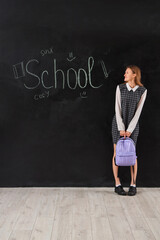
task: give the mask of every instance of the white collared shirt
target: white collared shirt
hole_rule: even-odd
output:
[[[131,90],[135,91],[139,86],[140,85],[137,85],[133,88],[132,89],[128,83],[127,81],[126,85],[129,91]]]
[[[117,87],[116,91],[115,108],[116,117],[118,129],[120,132],[121,130],[131,132],[131,133],[133,132],[135,128],[141,113],[146,97],[147,93],[147,88],[145,91],[142,95],[140,100],[137,106],[137,109],[134,116],[128,126],[127,130],[125,130],[125,125],[124,125],[121,113],[121,96],[119,86],[118,84]],[[139,86],[140,85],[137,85],[133,88],[131,88],[127,81],[126,85],[129,91],[131,90],[135,91]]]

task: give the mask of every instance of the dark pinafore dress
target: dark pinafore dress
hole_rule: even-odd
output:
[[[121,97],[121,111],[122,117],[125,127],[125,132],[127,129],[129,124],[134,116],[135,113],[137,108],[137,104],[138,104],[143,93],[145,92],[146,88],[143,86],[139,86],[135,91],[131,90],[129,91],[126,85],[126,84],[121,83],[123,84],[119,84],[120,91]],[[114,115],[112,122],[112,135],[113,143],[117,144],[117,142],[121,136],[120,135],[120,131],[119,131],[117,126],[116,115]],[[139,132],[139,119],[134,130],[130,136],[130,138],[134,141],[135,145],[136,145]]]

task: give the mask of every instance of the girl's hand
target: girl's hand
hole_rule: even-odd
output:
[[[120,136],[124,136],[125,139],[126,136],[126,132],[122,130],[120,132]]]
[[[131,133],[131,132],[126,131],[126,136],[129,137],[130,137]]]

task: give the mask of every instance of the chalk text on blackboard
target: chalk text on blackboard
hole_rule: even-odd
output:
[[[47,70],[43,70],[40,76],[34,73],[30,70],[30,66],[34,64],[39,64],[39,61],[36,59],[32,59],[27,62],[26,67],[26,73],[27,73],[34,78],[30,79],[29,80],[29,84],[27,79],[27,83],[24,83],[24,87],[27,89],[35,89],[41,84],[45,89],[49,89],[54,87],[56,90],[59,81],[63,81],[63,88],[64,90],[67,84],[67,87],[74,90],[78,87],[83,89],[84,88],[88,85],[89,85],[93,88],[99,88],[104,84],[101,84],[97,86],[94,85],[92,81],[92,77],[91,73],[94,65],[94,59],[91,55],[88,59],[88,66],[87,72],[84,68],[79,68],[78,71],[73,68],[69,68],[66,73],[61,69],[57,69],[57,63],[56,59],[54,59],[53,66],[53,75],[55,76],[48,76],[50,75],[48,71]],[[70,81],[71,77],[71,73],[74,74],[74,86],[71,86]],[[82,74],[85,83],[82,86],[81,79],[81,78]],[[61,78],[59,79],[57,74],[61,74]],[[49,86],[45,83],[49,81],[50,86]],[[55,83],[54,84],[54,85],[51,84]],[[73,81],[73,76],[72,79]]]
[[[40,52],[42,56],[45,56],[47,54],[53,54],[53,47],[52,47],[49,49],[41,50]]]
[[[34,99],[37,100],[47,98],[49,97],[49,91],[46,91],[40,94],[36,94],[34,95]]]

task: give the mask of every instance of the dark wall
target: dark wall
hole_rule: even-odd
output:
[[[159,106],[160,44],[160,19],[158,1],[153,6],[152,1],[93,1],[88,0],[82,1],[37,0],[31,1],[6,0],[1,2],[0,13],[0,156],[0,186],[110,186],[114,186],[114,180],[112,170],[112,164],[113,146],[111,132],[111,125],[114,114],[115,94],[116,86],[124,81],[124,76],[125,67],[129,64],[137,64],[142,70],[142,82],[148,91],[147,98],[140,119],[140,131],[137,144],[138,166],[137,186],[160,186],[160,164],[158,151],[160,147]],[[130,180],[129,168],[121,167],[119,171],[123,183],[128,187]]]

